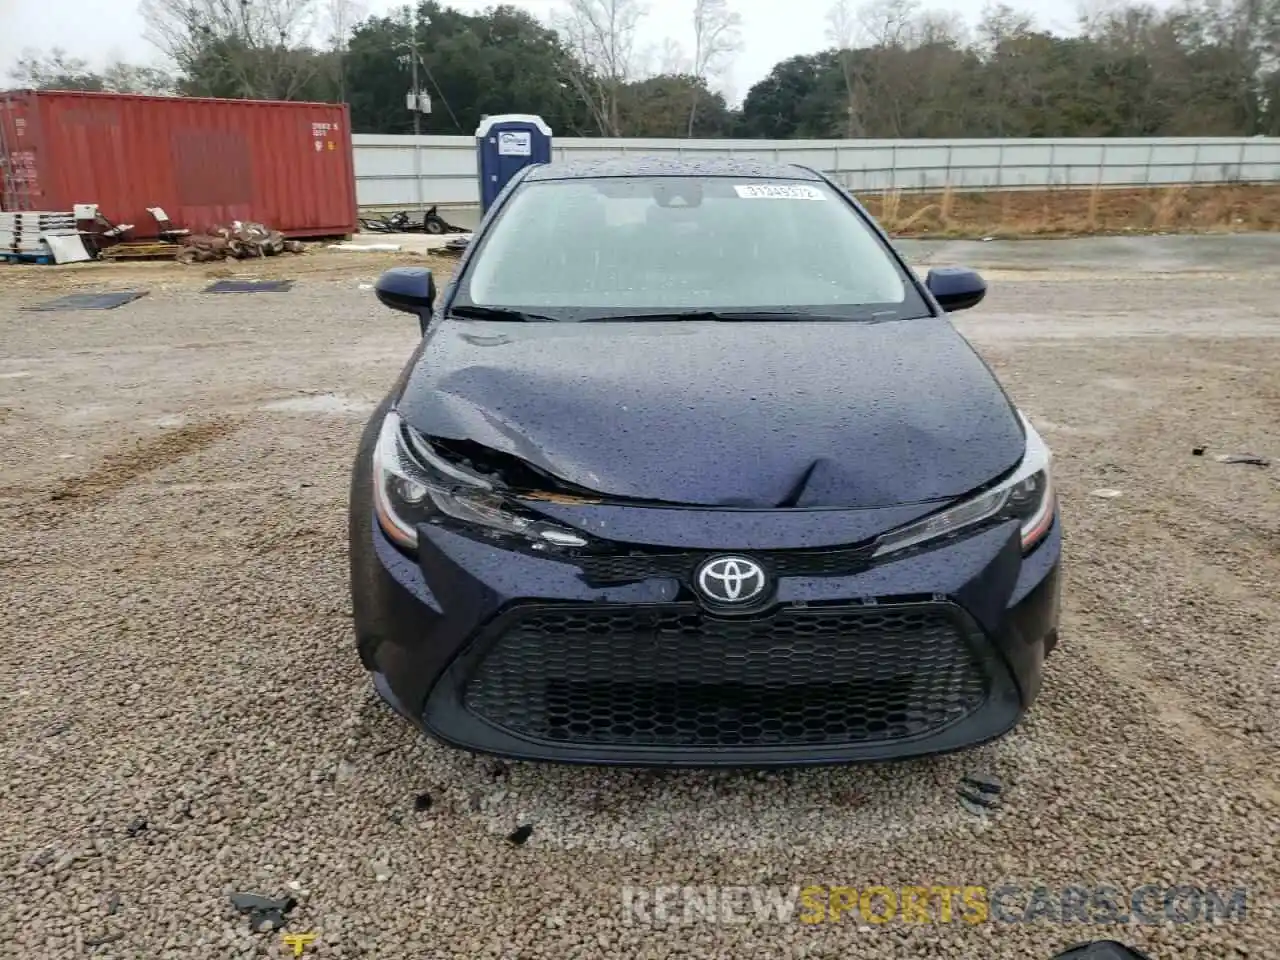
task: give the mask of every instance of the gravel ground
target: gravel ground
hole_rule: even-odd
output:
[[[345,552],[346,483],[361,421],[392,381],[416,339],[414,321],[376,306],[358,266],[298,270],[304,279],[287,295],[199,297],[196,272],[68,273],[69,283],[145,281],[152,295],[112,313],[20,313],[57,283],[55,270],[17,272],[0,289],[0,548],[6,630],[0,654],[0,957],[205,958],[292,956],[278,932],[254,932],[227,900],[232,891],[296,897],[286,931],[316,934],[306,957],[801,956],[1035,958],[1088,938],[1118,937],[1162,958],[1280,957],[1280,773],[1280,598],[1280,466],[1223,465],[1213,455],[1246,451],[1280,459],[1280,272],[1195,276],[1020,271],[996,274],[989,302],[958,322],[1053,445],[1068,533],[1063,642],[1033,715],[1005,740],[965,754],[907,764],[772,774],[615,772],[501,763],[451,752],[424,739],[378,704],[352,650]],[[1111,885],[1126,892],[1145,884],[1248,889],[1247,917],[1220,924],[941,923],[627,923],[622,885],[844,885]],[[956,800],[958,777],[993,771],[1006,785],[995,808],[979,817]],[[519,824],[534,827],[523,846],[506,839]]]

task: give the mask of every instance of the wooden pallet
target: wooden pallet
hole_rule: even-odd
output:
[[[103,260],[148,259],[174,259],[182,249],[180,245],[172,243],[156,242],[124,242],[102,249],[99,254],[99,258]]]

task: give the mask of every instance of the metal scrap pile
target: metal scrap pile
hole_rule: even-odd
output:
[[[258,223],[237,221],[228,226],[214,228],[205,233],[186,236],[181,241],[182,248],[176,259],[184,263],[205,262],[230,259],[244,259],[274,256],[283,253],[302,253],[306,246],[298,241],[286,239],[282,233]]]

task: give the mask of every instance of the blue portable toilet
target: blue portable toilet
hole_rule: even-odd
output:
[[[551,162],[552,131],[540,116],[525,114],[504,114],[484,118],[476,132],[477,159],[482,213],[487,212],[492,203],[508,182],[518,171],[529,165]]]

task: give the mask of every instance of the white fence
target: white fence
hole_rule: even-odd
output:
[[[554,160],[604,158],[631,155],[698,158],[733,157],[802,164],[823,171],[855,192],[940,189],[948,184],[957,189],[1016,189],[1023,188],[1210,184],[1232,182],[1280,182],[1280,138],[1223,138],[940,140],[694,140],[557,138],[552,141]],[[475,141],[467,136],[354,136],[358,202],[363,207],[465,206],[478,203]]]

